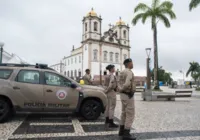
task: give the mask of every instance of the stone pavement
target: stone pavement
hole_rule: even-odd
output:
[[[174,102],[158,102],[145,102],[141,100],[140,92],[135,95],[136,117],[133,126],[132,133],[135,133],[139,140],[200,140],[200,113],[199,109],[200,105],[200,100],[199,96],[190,98],[182,98],[178,99]],[[95,121],[86,121],[79,117],[74,116],[69,114],[43,114],[41,115],[37,114],[23,115],[19,114],[12,120],[6,123],[0,125],[0,139],[3,140],[65,140],[117,140],[120,138],[117,136],[118,130],[116,129],[106,129],[104,126],[104,121],[103,116]],[[119,95],[118,97],[117,105],[115,113],[115,121],[119,122],[121,110],[121,105]]]

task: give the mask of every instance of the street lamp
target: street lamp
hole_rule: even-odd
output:
[[[150,68],[149,63],[150,65],[150,58],[151,48],[147,48],[145,49],[146,51],[147,57],[146,61],[147,65],[147,82],[146,80],[147,86],[147,90],[151,89],[151,79]]]
[[[0,42],[0,52],[1,50],[0,55],[0,64],[2,64],[3,58],[3,49],[4,43]]]
[[[184,81],[184,73],[181,69],[180,72],[181,73],[183,74],[183,83]]]

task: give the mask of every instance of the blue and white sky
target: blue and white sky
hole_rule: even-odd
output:
[[[134,69],[135,75],[146,75],[145,64],[146,53],[144,48],[153,47],[153,34],[151,30],[150,20],[144,26],[141,22],[136,26],[131,26],[131,21],[134,15],[133,11],[135,6],[140,2],[144,2],[151,5],[151,0],[81,0],[5,0],[0,0],[0,42],[4,42],[5,44],[4,48],[7,52],[14,53],[30,62],[36,62],[52,64],[57,63],[64,56],[68,56],[73,45],[78,48],[81,44],[82,26],[82,18],[91,10],[92,6],[97,14],[102,16],[103,31],[108,30],[108,24],[115,24],[121,15],[123,21],[130,25],[131,57],[134,61]],[[190,13],[188,7],[190,0],[174,0],[174,10],[177,16],[177,20],[171,21],[171,28],[165,28],[162,22],[159,23],[158,32],[159,65],[173,74],[173,78],[178,79],[183,77],[179,70],[187,71],[190,61],[195,61],[200,62],[199,52],[200,52],[199,44],[200,36],[200,19],[199,15],[200,11],[200,6],[191,12]]]

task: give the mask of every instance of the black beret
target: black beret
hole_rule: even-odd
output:
[[[86,69],[85,71],[88,72],[86,71],[90,71],[90,69]]]
[[[123,64],[125,65],[126,64],[133,61],[132,60],[131,58],[127,58],[129,59],[125,59]]]
[[[114,65],[108,65],[106,68],[106,70],[109,70],[115,67]]]

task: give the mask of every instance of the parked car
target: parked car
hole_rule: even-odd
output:
[[[104,111],[106,104],[106,96],[104,92],[103,93],[103,88],[92,86],[81,85],[77,82],[57,72],[50,68],[46,65],[40,64],[33,65],[15,64],[0,64],[0,122],[6,121],[10,115],[14,112],[73,112],[80,113],[85,119],[90,120],[94,120],[98,118]]]

